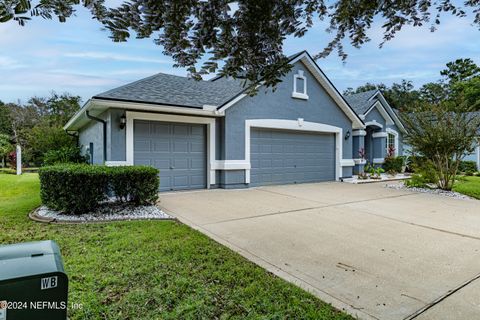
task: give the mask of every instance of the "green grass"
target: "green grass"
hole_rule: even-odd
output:
[[[466,195],[477,199],[480,199],[480,177],[476,176],[464,176],[455,183],[453,189],[455,191]]]
[[[237,254],[184,225],[173,221],[144,221],[78,225],[50,225],[31,222],[26,215],[40,204],[38,175],[34,174],[25,174],[19,177],[12,175],[0,175],[0,244],[26,241],[52,239],[59,243],[64,259],[65,267],[70,280],[69,301],[84,306],[79,310],[69,310],[70,319],[259,319],[353,319],[347,315],[336,310],[308,293],[252,264]]]

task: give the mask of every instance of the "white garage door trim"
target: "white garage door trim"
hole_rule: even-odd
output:
[[[342,128],[321,123],[309,122],[304,121],[300,118],[296,120],[265,119],[245,120],[245,159],[247,163],[250,163],[251,157],[251,127],[261,128],[278,129],[316,132],[331,133],[335,134],[336,145],[335,165],[336,169],[335,178],[337,181],[341,175],[342,169],[342,160],[341,162],[343,144],[342,142],[343,132]],[[245,183],[250,183],[250,168],[245,170]]]
[[[210,184],[215,184],[215,166],[211,163],[215,161],[215,118],[198,117],[174,115],[126,111],[126,162],[129,166],[134,164],[134,120],[144,120],[170,122],[183,123],[203,124],[207,125],[207,174],[207,188],[210,188]]]

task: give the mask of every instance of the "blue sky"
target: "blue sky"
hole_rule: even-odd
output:
[[[0,24],[0,100],[7,102],[20,100],[25,101],[32,96],[46,96],[53,90],[59,93],[66,92],[81,96],[84,102],[93,95],[115,87],[159,72],[186,75],[186,71],[172,67],[173,61],[162,53],[162,48],[154,44],[152,39],[132,39],[126,43],[113,43],[108,37],[108,33],[101,30],[100,24],[92,20],[84,10],[79,10],[77,16],[62,24],[54,20],[35,19],[22,28],[13,22]],[[328,58],[319,60],[318,64],[337,87],[342,90],[369,82],[390,84],[404,79],[411,80],[418,86],[426,82],[437,80],[446,63],[458,58],[471,58],[480,65],[480,32],[465,19],[460,19],[445,15],[437,32],[431,33],[427,27],[421,29],[408,27],[382,48],[377,48],[382,38],[382,32],[378,23],[368,34],[373,40],[359,50],[347,46],[348,59],[345,64],[334,53]],[[328,42],[330,35],[325,32],[325,24],[318,24],[303,37],[287,39],[284,47],[287,55],[306,49],[313,54],[319,52]]]

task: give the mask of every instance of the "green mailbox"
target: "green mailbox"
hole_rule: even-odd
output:
[[[68,279],[65,273],[59,248],[55,241],[40,241],[34,242],[0,246],[0,320],[18,320],[47,319],[52,320],[59,319],[66,320],[67,316]]]

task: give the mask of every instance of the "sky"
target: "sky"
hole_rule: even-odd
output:
[[[181,75],[188,75],[184,69],[173,68],[173,59],[162,54],[162,47],[154,44],[152,39],[131,39],[125,43],[114,43],[108,37],[108,32],[101,29],[101,25],[90,17],[86,10],[80,9],[75,17],[62,24],[55,20],[32,19],[25,27],[19,26],[16,22],[0,23],[0,100],[4,102],[26,102],[31,96],[48,96],[51,91],[62,93],[66,92],[81,96],[84,102],[96,94],[159,72]],[[390,84],[404,79],[411,80],[417,87],[427,82],[435,81],[440,78],[439,72],[444,68],[447,62],[460,58],[471,58],[480,66],[480,32],[477,27],[471,25],[471,20],[456,18],[445,14],[436,33],[431,33],[427,27],[421,28],[407,27],[381,49],[378,46],[382,40],[381,24],[375,24],[368,34],[372,40],[360,49],[347,46],[348,59],[344,63],[334,52],[327,58],[316,61],[340,92],[349,87],[356,87],[367,82]],[[284,50],[287,55],[306,49],[313,55],[321,51],[332,36],[325,32],[325,24],[318,23],[302,38],[289,38],[285,41]]]

